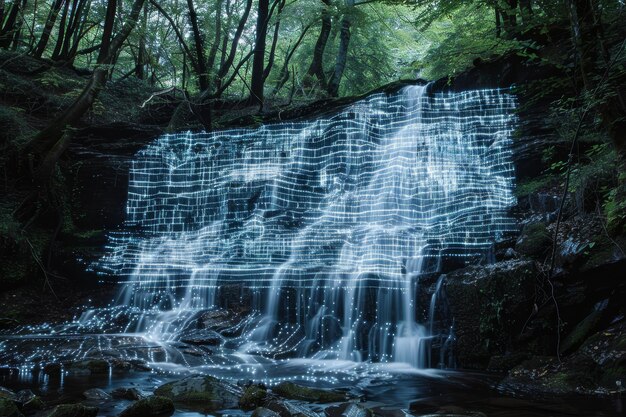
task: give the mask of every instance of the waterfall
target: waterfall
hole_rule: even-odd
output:
[[[512,193],[514,176],[511,151],[515,98],[505,90],[494,89],[459,92],[428,92],[425,86],[408,86],[393,94],[377,93],[331,116],[308,121],[281,122],[254,129],[233,129],[208,133],[182,133],[163,136],[137,154],[130,170],[126,226],[111,236],[107,255],[96,265],[100,271],[122,277],[122,289],[116,303],[139,310],[144,316],[132,331],[143,332],[158,340],[175,340],[178,332],[198,312],[220,306],[217,290],[223,284],[240,284],[254,292],[257,318],[249,327],[240,351],[331,359],[407,362],[415,367],[431,367],[429,350],[434,309],[418,297],[422,278],[439,272],[446,262],[474,262],[484,257],[504,234],[515,230],[515,223],[506,212],[516,202]]]

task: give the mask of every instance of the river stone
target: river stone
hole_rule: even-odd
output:
[[[98,407],[88,407],[81,404],[63,404],[57,406],[48,417],[96,417],[98,412]]]
[[[15,401],[16,401],[23,404],[26,403],[36,397],[34,393],[29,389],[23,389],[25,390],[20,390],[15,396]]]
[[[93,388],[87,390],[81,395],[88,400],[97,401],[106,401],[111,399],[112,398],[108,393],[101,389],[97,388]]]
[[[355,403],[343,403],[343,404],[327,407],[324,411],[327,417],[373,417],[372,411],[366,408],[359,404]]]
[[[119,417],[162,417],[171,416],[175,410],[174,402],[169,398],[158,396],[151,396],[140,400],[132,404],[120,413]]]
[[[283,382],[272,389],[273,392],[280,396],[285,398],[310,402],[328,403],[345,401],[347,397],[345,393],[333,391],[311,388],[303,386],[290,382]]]
[[[253,412],[250,417],[281,417],[278,413],[271,410],[267,408],[261,407],[257,407]]]
[[[239,400],[239,406],[242,410],[247,411],[253,410],[257,408],[262,405],[265,400],[267,396],[267,391],[263,388],[258,385],[252,384],[245,388],[243,394]]]
[[[124,399],[133,401],[142,399],[143,397],[139,390],[135,388],[117,388],[112,391],[111,394],[112,397],[118,399]]]
[[[0,416],[5,417],[23,417],[22,413],[19,410],[13,401],[7,398],[0,398]]]
[[[155,395],[162,396],[172,399],[175,403],[182,403],[191,408],[206,410],[215,410],[229,408],[236,408],[238,404],[241,391],[238,387],[221,381],[211,376],[192,376],[179,380],[165,384],[159,387],[155,391]]]

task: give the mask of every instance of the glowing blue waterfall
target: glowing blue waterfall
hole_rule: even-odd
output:
[[[220,304],[215,292],[221,284],[240,283],[254,290],[259,318],[248,331],[242,350],[258,352],[290,351],[292,355],[359,360],[407,362],[417,367],[428,366],[427,344],[432,331],[419,312],[428,310],[428,306],[420,306],[416,295],[421,276],[438,270],[441,259],[474,260],[488,252],[503,233],[515,230],[514,221],[506,213],[514,203],[511,143],[516,99],[505,91],[491,90],[427,94],[424,86],[411,86],[391,95],[375,94],[333,116],[310,121],[277,123],[254,129],[234,129],[210,133],[165,135],[137,154],[130,171],[126,229],[111,236],[110,252],[101,262],[100,269],[125,278],[118,302],[147,312],[136,330],[160,338],[174,338],[179,327],[194,313]]]

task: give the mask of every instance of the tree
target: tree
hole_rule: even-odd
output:
[[[134,0],[131,11],[123,23],[118,33],[113,37],[113,32],[117,11],[117,0],[109,0],[107,7],[101,45],[96,65],[90,78],[80,94],[62,114],[48,126],[33,137],[23,149],[24,161],[30,165],[31,176],[37,188],[21,205],[16,212],[16,216],[23,221],[32,220],[37,214],[39,202],[48,202],[42,206],[48,207],[55,200],[51,195],[50,182],[52,178],[57,161],[71,143],[73,129],[82,116],[89,110],[106,84],[109,72],[125,41],[135,26],[145,0]]]

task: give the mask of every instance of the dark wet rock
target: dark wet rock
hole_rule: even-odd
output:
[[[261,406],[264,402],[267,396],[267,391],[262,387],[258,385],[252,384],[245,388],[243,393],[239,401],[239,407],[243,410],[250,411],[248,410],[253,410]]]
[[[454,320],[456,341],[454,347],[454,355],[460,367],[485,369],[492,356],[503,355],[507,352],[516,351],[517,346],[513,346],[514,340],[511,336],[520,333],[531,311],[537,273],[534,261],[520,259],[500,262],[483,266],[471,266],[448,273],[444,286],[451,316]]]
[[[290,409],[286,406],[284,402],[279,400],[280,399],[272,398],[266,401],[264,405],[265,408],[282,417],[291,417]]]
[[[116,358],[115,358],[111,360],[110,364],[113,371],[116,372],[120,373],[127,372],[133,369],[133,365],[128,361],[122,359]]]
[[[25,403],[31,400],[37,396],[29,389],[23,389],[25,390],[20,390],[15,396],[15,401],[19,402],[20,403]]]
[[[56,407],[48,417],[96,417],[98,412],[98,408],[85,406],[81,404],[63,404]]]
[[[13,401],[7,398],[0,398],[0,416],[5,417],[23,417],[23,414],[19,410]]]
[[[372,411],[368,409],[357,403],[347,402],[349,403],[345,403],[325,408],[324,412],[327,417],[373,417]]]
[[[158,396],[151,396],[137,401],[122,411],[119,415],[119,417],[164,417],[172,415],[175,410],[174,402],[169,398]]]
[[[565,337],[561,344],[561,353],[569,353],[582,344],[596,329],[602,318],[604,312],[608,305],[608,300],[603,300],[595,305],[593,311],[575,326],[571,332]]]
[[[223,338],[220,334],[215,331],[206,329],[199,329],[185,334],[180,338],[181,342],[191,345],[199,345],[218,346],[223,343]]]
[[[101,359],[89,359],[84,361],[72,362],[66,365],[65,368],[69,374],[80,375],[97,375],[108,374],[110,365],[108,361]]]
[[[4,399],[15,400],[16,398],[16,393],[11,390],[8,389],[0,386],[0,399]]]
[[[22,404],[21,408],[24,413],[27,414],[31,414],[36,412],[37,411],[42,410],[45,408],[45,404],[43,400],[40,398],[36,396],[35,396],[30,399]]]
[[[111,399],[112,397],[108,393],[101,389],[97,388],[93,388],[87,390],[81,395],[88,400],[95,401],[106,401]]]
[[[111,393],[112,398],[119,399],[124,399],[134,401],[143,398],[143,396],[138,389],[134,388],[116,388]]]
[[[619,323],[590,337],[577,351],[567,357],[560,364],[555,357],[534,357],[524,362],[510,371],[508,375],[499,385],[502,389],[531,394],[538,392],[550,394],[570,394],[574,393],[588,395],[617,393],[626,382],[626,323]]]
[[[155,391],[155,395],[162,396],[172,399],[176,403],[180,403],[190,408],[206,410],[213,410],[237,407],[241,393],[240,388],[224,382],[210,376],[192,376],[183,379],[165,384],[159,387]]]
[[[516,352],[508,354],[492,356],[488,363],[487,370],[493,372],[504,372],[510,370],[521,363],[525,360],[529,358],[529,354],[525,352]]]
[[[393,407],[378,406],[376,407],[372,407],[371,410],[373,417],[407,417],[407,413],[401,409]]]
[[[148,372],[152,371],[152,368],[148,365],[146,361],[139,359],[134,359],[129,361],[129,362],[132,366],[134,370],[146,372]]]
[[[534,256],[538,256],[544,254],[547,250],[551,243],[551,237],[548,231],[546,224],[542,222],[528,224],[524,227],[516,243],[515,250],[523,255]]]
[[[346,401],[347,397],[345,393],[341,392],[326,390],[311,388],[303,386],[290,382],[284,382],[271,389],[273,392],[282,397],[289,399],[299,400],[303,401],[325,403]]]
[[[267,408],[263,407],[257,407],[253,412],[251,416],[252,417],[280,417],[280,414]]]

